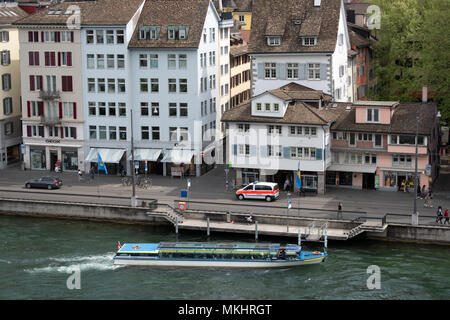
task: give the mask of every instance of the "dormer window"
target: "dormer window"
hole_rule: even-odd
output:
[[[189,27],[185,26],[169,26],[168,29],[168,39],[171,40],[185,40],[189,37],[188,36]]]
[[[142,39],[146,39],[146,35],[147,33],[145,28],[141,28],[139,32],[139,39],[144,40]]]
[[[267,39],[267,44],[270,46],[277,46],[281,45],[281,37],[279,36],[268,36]]]
[[[367,111],[367,116],[366,121],[369,122],[375,123],[379,123],[379,109],[373,108],[368,108]]]
[[[173,27],[168,27],[168,39],[170,40],[174,40],[175,38],[175,28]]]
[[[304,37],[300,38],[302,39],[302,45],[305,46],[315,46],[317,41],[317,38],[312,36],[308,37]]]
[[[148,39],[153,40],[157,40],[159,36],[160,28],[161,27],[153,26],[143,26],[139,28],[139,39],[144,40]]]

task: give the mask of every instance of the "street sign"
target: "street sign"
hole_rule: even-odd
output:
[[[431,167],[432,166],[428,165],[426,167],[426,174],[427,176],[431,176]]]
[[[191,180],[189,179],[188,178],[187,183],[188,189],[191,185]]]
[[[180,197],[183,198],[187,198],[188,195],[187,190],[181,190],[181,192]]]
[[[135,169],[139,169],[139,162],[137,161],[135,161]]]

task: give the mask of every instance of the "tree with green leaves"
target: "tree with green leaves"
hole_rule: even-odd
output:
[[[448,34],[450,27],[450,0],[373,0],[369,3],[379,6],[381,13],[381,22],[380,29],[375,31],[378,40],[375,45],[375,75],[377,79],[377,89],[371,92],[371,99],[386,100],[417,101],[420,97],[421,90],[424,85],[428,85],[429,99],[437,102],[443,120],[450,122],[450,95],[449,91],[450,85],[449,75],[450,67],[450,38]]]

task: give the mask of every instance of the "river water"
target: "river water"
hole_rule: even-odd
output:
[[[0,216],[0,244],[1,248],[0,267],[2,278],[0,282],[0,299],[206,299],[255,299],[260,300],[275,299],[450,299],[450,246],[408,244],[392,242],[374,241],[330,242],[328,247],[329,259],[324,263],[316,265],[264,270],[257,269],[169,268],[129,267],[113,265],[112,258],[118,242],[203,241],[252,241],[251,237],[211,234],[210,239],[200,233],[183,231],[177,236],[172,228],[141,225],[10,216]],[[367,268],[373,264],[380,268],[380,289],[368,290],[367,281],[371,274],[367,273]],[[80,270],[80,289],[68,289],[67,281],[76,269]],[[264,238],[259,241],[284,243],[285,239]],[[321,249],[313,245],[308,245],[309,249]]]

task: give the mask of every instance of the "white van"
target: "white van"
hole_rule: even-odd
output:
[[[254,182],[236,191],[236,196],[239,200],[250,199],[264,199],[269,202],[279,198],[279,187],[277,183],[265,182]]]

